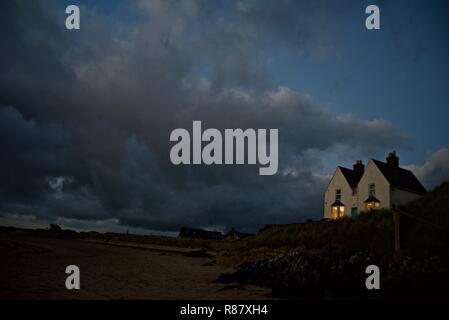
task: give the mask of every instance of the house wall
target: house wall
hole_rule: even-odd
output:
[[[419,198],[422,196],[420,195],[405,191],[406,190],[396,189],[392,189],[391,194],[391,202],[397,206],[398,206],[402,205]]]
[[[337,168],[325,192],[324,197],[324,218],[331,219],[331,205],[335,200],[335,195],[336,189],[341,189],[341,201],[345,206],[345,216],[350,217],[351,213],[351,206],[357,206],[357,198],[352,196],[352,190],[343,174],[339,168]]]
[[[389,209],[391,205],[390,198],[390,185],[389,183],[377,167],[372,160],[370,160],[360,181],[358,185],[358,213],[366,211],[366,204],[363,202],[369,197],[369,184],[374,182],[375,186],[375,196],[380,202],[380,209]]]

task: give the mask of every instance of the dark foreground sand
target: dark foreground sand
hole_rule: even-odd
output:
[[[138,247],[133,245],[97,243],[80,240],[64,240],[17,234],[0,234],[0,299],[264,299],[269,298],[269,290],[253,286],[215,284],[213,281],[222,273],[234,272],[233,269],[215,265],[212,258],[202,257],[189,257],[184,254],[188,249],[169,247],[143,246]],[[81,289],[69,291],[65,287],[65,267],[72,264],[76,265],[80,268],[81,278]]]

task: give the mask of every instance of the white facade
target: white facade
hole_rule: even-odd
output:
[[[369,210],[366,205],[365,201],[369,196],[369,191],[370,185],[374,184],[374,197],[380,201],[377,208],[382,209],[391,209],[390,185],[379,169],[372,160],[370,160],[363,175],[358,184],[357,188],[359,201],[358,204],[358,212],[361,212]]]
[[[421,195],[409,192],[399,189],[392,189],[391,192],[391,203],[395,205],[395,206],[399,206],[405,204],[409,202],[417,199],[421,197]]]
[[[399,160],[394,152],[389,155],[386,163],[375,160],[370,160],[365,170],[361,160],[354,165],[354,170],[338,167],[329,183],[324,195],[324,219],[336,219],[346,217],[350,217],[355,218],[359,213],[377,209],[390,209],[394,206],[399,206],[421,197],[425,190],[413,174],[409,171],[399,167]],[[358,175],[359,179],[356,178],[356,166]],[[392,186],[391,181],[398,183]]]
[[[344,176],[340,168],[337,168],[325,192],[324,197],[324,218],[331,219],[331,207],[333,203],[337,200],[336,197],[337,190],[340,190],[340,201],[345,205],[344,210],[344,216],[350,217],[351,213],[350,208],[353,207],[357,207],[357,197],[353,195],[353,191],[348,182]]]

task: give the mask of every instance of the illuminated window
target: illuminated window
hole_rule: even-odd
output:
[[[339,209],[339,218],[344,218],[345,214],[344,206],[340,206]]]
[[[367,211],[372,210],[380,208],[380,202],[375,196],[371,195],[364,201]]]
[[[331,209],[331,218],[332,220],[336,220],[338,216],[338,208],[337,206],[333,206]]]
[[[332,220],[336,220],[340,218],[344,218],[345,214],[345,210],[344,205],[343,206],[340,202],[339,204],[334,204],[331,208],[331,218]]]
[[[378,202],[373,202],[375,201],[366,203],[366,206],[368,210],[372,210],[377,209],[380,207],[380,203]]]

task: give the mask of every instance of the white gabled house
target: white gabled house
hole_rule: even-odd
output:
[[[359,160],[353,165],[353,170],[341,167],[337,168],[324,194],[324,218],[329,219],[337,219],[347,217],[355,218],[360,212],[378,209],[389,209],[394,206],[398,206],[418,198],[424,194],[426,190],[412,172],[399,167],[399,159],[394,151],[387,156],[386,163],[377,160],[371,159],[368,163],[366,170],[364,164]]]

